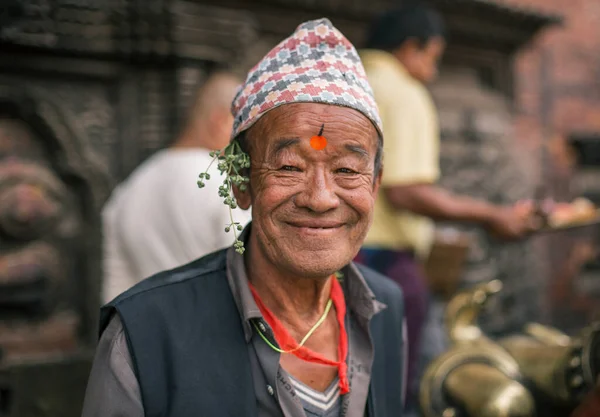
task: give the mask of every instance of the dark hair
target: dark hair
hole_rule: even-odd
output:
[[[366,48],[373,49],[378,49],[386,51],[392,51],[402,46],[404,42],[410,39],[416,39],[422,47],[433,37],[445,37],[445,28],[443,20],[440,14],[434,10],[425,6],[419,5],[412,5],[390,10],[380,15],[373,20],[368,31],[366,43]]]
[[[375,157],[374,166],[375,180],[380,172],[382,168],[383,150],[383,137],[378,133],[378,143],[376,152]],[[250,154],[251,146],[248,139],[247,130],[245,130],[232,140],[237,140],[243,152]]]

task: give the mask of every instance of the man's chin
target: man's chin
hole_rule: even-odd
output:
[[[289,226],[286,231],[270,239],[265,235],[261,236],[263,239],[261,245],[264,249],[266,255],[275,266],[291,274],[308,278],[319,278],[326,277],[338,271],[352,261],[359,247],[351,244],[354,237],[345,230],[319,232],[302,230]]]
[[[322,278],[327,277],[342,269],[345,266],[352,261],[352,257],[346,256],[340,253],[339,248],[333,248],[329,250],[298,250],[291,254],[288,258],[290,266],[298,276],[302,276],[308,278]]]

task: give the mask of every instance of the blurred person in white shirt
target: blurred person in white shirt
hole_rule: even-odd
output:
[[[229,108],[240,82],[234,75],[226,73],[216,73],[208,79],[198,92],[190,111],[186,125],[173,145],[156,153],[143,163],[122,183],[115,189],[103,210],[104,254],[104,276],[102,300],[108,302],[141,280],[158,272],[180,266],[232,243],[230,235],[223,233],[223,229],[231,222],[229,208],[218,196],[217,190],[222,181],[206,181],[206,188],[214,188],[213,192],[198,189],[197,182],[199,173],[207,167],[212,159],[210,151],[223,148],[229,143],[233,122]],[[236,221],[244,225],[250,220],[250,212],[235,209],[233,214]],[[215,162],[208,173],[215,178],[220,176]]]

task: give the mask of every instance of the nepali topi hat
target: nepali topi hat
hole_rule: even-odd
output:
[[[235,138],[242,132],[248,129],[269,111],[281,105],[295,103],[321,103],[352,108],[364,114],[374,125],[382,136],[382,127],[378,109],[361,61],[355,47],[327,18],[302,23],[289,38],[284,40],[274,48],[251,70],[232,103],[232,113],[234,117],[234,124],[231,137]]]

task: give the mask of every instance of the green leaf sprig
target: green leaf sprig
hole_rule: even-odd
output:
[[[233,231],[234,237],[234,248],[239,254],[243,254],[245,250],[243,242],[238,239],[237,231],[243,231],[243,226],[238,222],[234,222],[232,209],[238,208],[232,191],[234,184],[241,191],[246,191],[249,178],[241,174],[244,169],[250,168],[250,158],[248,154],[243,151],[238,141],[234,140],[222,150],[211,151],[209,155],[213,158],[205,172],[199,174],[198,187],[202,189],[205,185],[205,180],[210,180],[210,175],[208,171],[215,161],[219,161],[217,167],[221,174],[226,175],[223,183],[219,188],[219,196],[223,198],[223,203],[229,207],[230,222],[224,229],[226,233]]]

